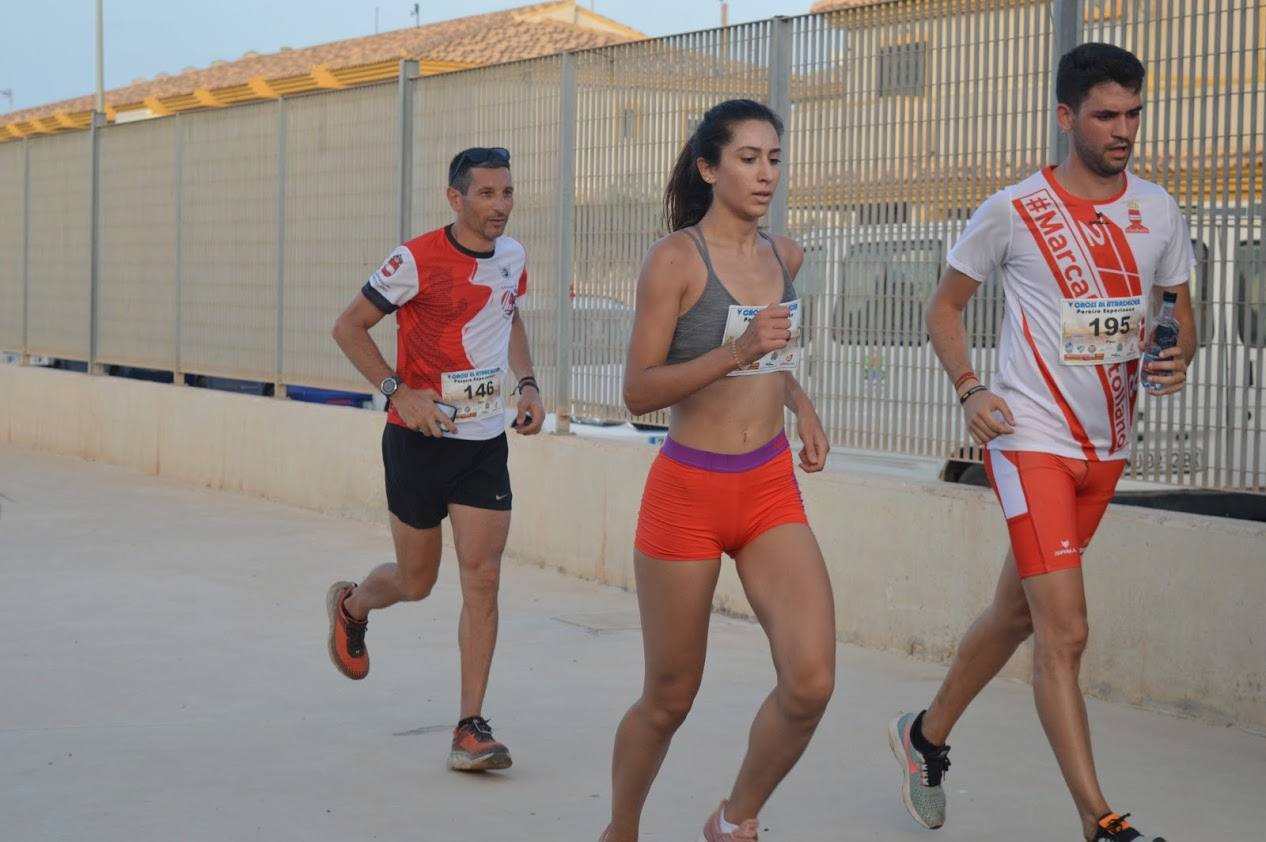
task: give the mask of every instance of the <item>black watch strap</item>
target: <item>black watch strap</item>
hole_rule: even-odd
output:
[[[982,384],[978,384],[963,392],[959,397],[960,405],[965,403],[968,398],[980,392],[988,391],[988,388]]]

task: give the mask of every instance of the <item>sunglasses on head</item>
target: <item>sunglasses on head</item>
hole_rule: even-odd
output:
[[[501,147],[475,147],[463,151],[453,166],[453,174],[459,173],[469,167],[477,167],[492,163],[501,166],[509,166],[511,154],[508,149]]]

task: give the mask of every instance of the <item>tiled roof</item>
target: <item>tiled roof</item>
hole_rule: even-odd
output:
[[[373,35],[263,55],[248,54],[234,61],[216,61],[211,66],[170,75],[164,74],[105,92],[108,115],[113,119],[119,111],[147,108],[156,113],[233,103],[323,87],[337,87],[394,77],[399,58],[419,59],[425,73],[527,59],[570,50],[593,48],[645,38],[641,33],[578,5],[574,0],[538,4]],[[26,134],[87,126],[95,99],[92,94],[0,115],[0,140]]]
[[[870,5],[874,5],[884,2],[889,2],[892,0],[819,0],[811,6],[810,13],[817,13],[833,11]]]

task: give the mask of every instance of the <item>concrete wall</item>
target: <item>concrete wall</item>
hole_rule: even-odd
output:
[[[103,461],[213,488],[242,492],[332,513],[374,520],[385,518],[379,449],[381,414],[34,368],[0,366],[0,441]],[[1111,508],[1086,559],[1091,640],[1083,671],[1085,687],[1097,696],[1266,732],[1266,525],[1124,507]],[[945,662],[973,616],[988,603],[1007,541],[993,495],[983,489],[836,473],[800,477],[807,508],[833,575],[841,640]],[[518,559],[631,589],[632,541],[642,485],[654,452],[652,448],[573,437],[542,436],[529,439],[511,436],[516,509],[509,550]],[[715,601],[719,609],[750,614],[732,565],[726,565]],[[1008,675],[1027,678],[1031,657],[1026,649],[1008,666]]]

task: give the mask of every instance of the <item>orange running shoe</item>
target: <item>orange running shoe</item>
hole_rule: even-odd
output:
[[[1089,842],[1166,842],[1162,837],[1148,837],[1133,828],[1126,820],[1130,814],[1120,815],[1110,811],[1098,820],[1098,828],[1095,835]]]
[[[512,759],[505,745],[495,740],[488,722],[481,716],[476,715],[460,721],[454,731],[451,752],[448,759],[448,767],[453,770],[470,771],[500,770],[509,768],[512,764]]]
[[[348,678],[358,680],[365,678],[369,670],[369,658],[364,640],[368,620],[358,621],[349,616],[344,607],[344,602],[356,585],[350,582],[341,581],[333,584],[327,592],[327,611],[329,618],[329,634],[328,647],[330,658],[337,669]]]

